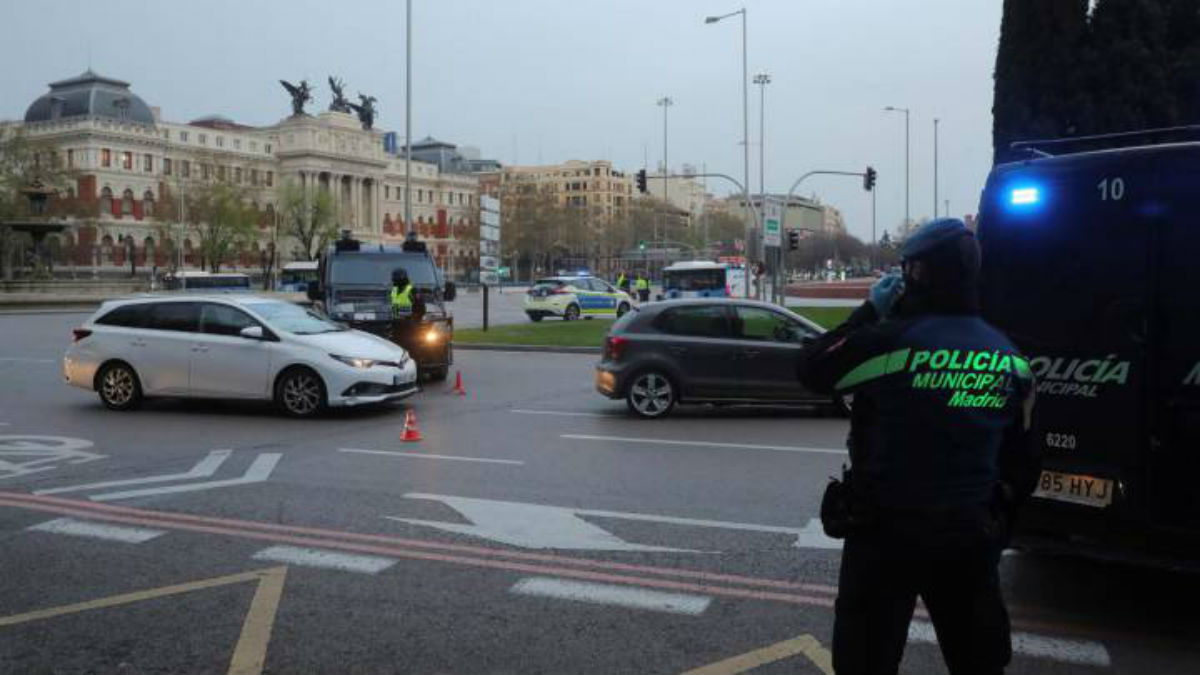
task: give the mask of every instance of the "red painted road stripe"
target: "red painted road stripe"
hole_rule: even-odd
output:
[[[552,566],[420,551],[397,547],[352,542],[182,522],[167,522],[159,519],[104,513],[62,505],[24,503],[0,497],[0,505],[128,524],[154,525],[172,529],[292,544],[401,558],[458,564],[506,571],[546,575],[625,585],[687,591],[703,594],[746,599],[774,601],[832,608],[833,598],[735,588],[688,582],[644,578]]]
[[[700,581],[836,595],[838,589],[833,586],[748,577],[736,575],[623,563],[549,554],[541,554],[487,547],[325,529],[159,511],[86,501],[20,493],[0,492],[0,498],[11,502],[36,503],[81,509],[96,513],[108,513],[150,519],[156,522],[182,522],[323,537],[471,554],[477,556],[496,557],[592,568],[598,568],[615,571],[693,579]]]

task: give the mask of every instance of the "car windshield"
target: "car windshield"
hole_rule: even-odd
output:
[[[422,286],[437,286],[436,270],[425,257],[418,255],[352,254],[334,255],[329,261],[331,282],[336,285],[340,284],[361,285],[391,285],[393,270],[404,268],[412,284]]]
[[[329,320],[312,311],[293,304],[282,302],[262,302],[260,303],[247,303],[247,307],[265,319],[271,328],[298,335],[308,335],[349,330],[345,327]]]

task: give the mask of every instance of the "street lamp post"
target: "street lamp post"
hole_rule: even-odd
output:
[[[416,232],[411,215],[411,112],[412,88],[411,84],[412,76],[411,62],[412,44],[412,0],[406,0],[406,67],[405,122],[406,139],[405,148],[405,222],[410,236]]]
[[[892,106],[888,106],[884,110],[888,112],[902,112],[905,116],[905,219],[904,226],[907,230],[911,219],[910,208],[910,116],[910,110],[906,108],[901,108]]]
[[[765,173],[765,86],[770,83],[770,76],[766,73],[760,73],[754,77],[753,82],[760,86],[760,206],[760,215],[759,222],[766,223]],[[772,257],[772,293],[777,285],[776,276],[782,256],[781,249],[777,248],[775,253]],[[764,245],[763,253],[766,254],[765,239],[765,231],[763,231]]]
[[[749,171],[748,110],[748,95],[747,34],[747,13],[744,7],[740,10],[720,16],[708,16],[705,20],[706,25],[716,23],[724,19],[739,15],[742,19],[742,60],[743,72],[741,80],[743,104],[743,136],[742,140],[744,160],[743,196],[746,213],[746,262],[747,278],[749,277],[750,263],[750,254],[749,245],[754,226],[751,216],[752,209],[749,199],[750,176]],[[745,297],[750,297],[749,283],[747,283]]]
[[[657,100],[657,105],[663,108],[663,166],[662,170],[663,184],[663,193],[664,209],[668,208],[669,203],[668,188],[668,111],[669,107],[673,105],[673,101],[669,96],[665,96]],[[657,244],[659,239],[658,224],[658,219],[655,219],[656,227],[655,237],[656,249],[661,249]],[[666,223],[666,214],[664,210],[663,221],[663,229],[665,229]]]
[[[939,119],[934,117],[933,124],[934,131],[933,140],[933,157],[934,161],[933,166],[933,217],[937,217],[939,204],[938,191],[938,134]]]

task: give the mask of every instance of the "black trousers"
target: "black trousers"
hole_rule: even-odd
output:
[[[842,559],[833,640],[833,666],[838,675],[883,675],[898,672],[918,595],[929,612],[946,665],[952,674],[988,675],[1002,673],[1011,658],[1010,621],[1000,592],[998,569],[1001,547],[997,525],[983,508],[980,513],[962,514],[947,520],[921,517],[883,518],[868,531],[852,534],[846,538]]]

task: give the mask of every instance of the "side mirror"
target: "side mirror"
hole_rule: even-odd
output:
[[[264,332],[262,326],[249,326],[240,330],[240,336],[244,338],[258,340],[264,340]]]
[[[307,283],[306,293],[309,300],[314,302],[321,299],[320,286],[319,281],[314,280]]]
[[[445,301],[454,301],[456,297],[456,285],[452,281],[447,281],[445,284],[443,296]]]
[[[805,347],[809,346],[815,343],[817,339],[815,335],[805,334],[800,337],[799,341],[802,346]]]

